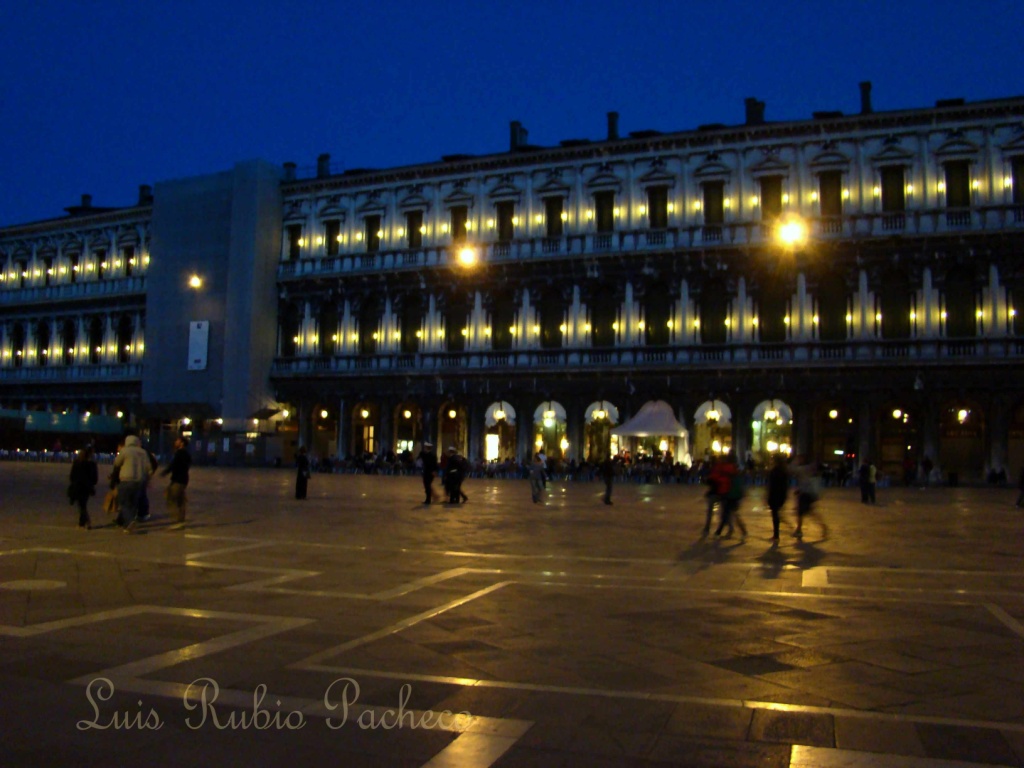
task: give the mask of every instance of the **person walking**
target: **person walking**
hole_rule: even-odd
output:
[[[861,501],[865,504],[876,504],[877,467],[869,460],[865,460],[862,464],[859,471],[859,483],[861,491]]]
[[[773,528],[773,535],[771,540],[775,542],[779,541],[780,517],[780,511],[784,506],[788,496],[790,479],[786,466],[786,460],[782,454],[775,455],[772,468],[769,472],[767,480],[767,496],[766,501],[771,513]]]
[[[438,458],[434,450],[433,444],[428,442],[424,442],[421,449],[419,457],[421,465],[422,476],[425,498],[424,504],[431,504],[436,494],[433,488],[433,481],[438,469]]]
[[[71,467],[69,490],[69,498],[72,504],[77,504],[79,512],[79,527],[85,529],[91,529],[91,520],[87,510],[88,498],[95,494],[95,489],[98,482],[98,470],[92,447],[87,447],[80,450],[76,455]]]
[[[719,461],[713,456],[706,461],[702,471],[704,478],[703,482],[708,486],[705,494],[706,502],[706,516],[705,525],[702,532],[703,537],[709,534],[715,508],[717,505],[721,516],[722,504],[722,498],[718,493],[719,475],[716,471]]]
[[[603,502],[607,505],[612,505],[612,493],[615,474],[615,464],[611,456],[607,456],[600,464],[600,475],[605,485],[605,490]]]
[[[814,511],[814,506],[820,496],[820,481],[816,474],[815,467],[809,463],[805,464],[800,461],[794,470],[797,486],[797,525],[793,535],[797,538],[802,538],[803,534],[802,530],[805,517],[814,514],[822,530],[822,539],[828,538],[829,529],[820,515]]]
[[[296,459],[296,474],[295,497],[298,500],[305,500],[307,497],[308,481],[310,476],[310,464],[305,446],[300,446],[297,452]]]
[[[189,472],[192,460],[187,447],[189,442],[183,436],[179,436],[174,443],[175,452],[170,463],[162,472],[162,476],[170,475],[170,483],[167,489],[166,498],[169,512],[173,514],[177,523],[185,523],[187,508],[187,496],[186,491],[189,481]]]
[[[715,482],[715,491],[720,499],[720,523],[715,532],[716,537],[721,535],[723,530],[728,527],[728,536],[732,535],[734,528],[732,517],[733,512],[738,509],[739,501],[742,497],[743,487],[734,453],[730,451],[712,470],[711,476]],[[746,529],[741,520],[738,520],[742,535],[746,536]]]
[[[139,498],[152,472],[152,468],[149,455],[141,445],[138,435],[127,435],[122,449],[116,456],[113,467],[117,475],[117,494],[120,520],[126,533],[133,533],[137,526]]]
[[[536,453],[529,470],[529,476],[533,503],[542,503],[545,489],[545,463],[541,457],[541,453]]]

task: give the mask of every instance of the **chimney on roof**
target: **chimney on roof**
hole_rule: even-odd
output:
[[[81,194],[81,202],[79,207],[82,209],[90,209],[92,206],[92,194]]]
[[[859,83],[860,91],[861,105],[860,114],[869,114],[873,112],[871,101],[871,91],[872,85],[870,81],[863,81]]]
[[[749,97],[745,99],[745,119],[746,125],[760,125],[764,124],[764,120],[765,102],[759,100],[753,97]]]
[[[528,137],[528,131],[525,129],[520,121],[510,121],[510,143],[509,150],[513,152],[527,145]]]
[[[139,185],[138,204],[139,206],[152,204],[153,198],[152,187],[149,185]]]
[[[317,178],[325,178],[330,176],[330,154],[325,153],[319,155],[317,161]]]
[[[296,178],[296,163],[291,161],[283,163],[283,181],[294,181]]]
[[[619,130],[618,126],[619,114],[617,111],[612,111],[607,113],[607,140],[615,140],[619,139]]]

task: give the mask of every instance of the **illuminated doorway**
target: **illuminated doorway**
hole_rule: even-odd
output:
[[[566,413],[564,407],[556,401],[547,401],[538,406],[534,414],[534,450],[544,452],[549,459],[562,460],[570,447],[566,436]]]
[[[792,424],[793,418],[791,406],[780,400],[773,399],[760,402],[753,410],[752,419],[753,438],[751,451],[755,462],[761,468],[769,467],[775,456],[781,454],[788,459],[792,454]]]
[[[714,456],[724,455],[732,449],[732,436],[731,411],[725,403],[716,399],[706,401],[699,406],[694,415],[694,427],[695,435],[693,456],[706,460]]]
[[[619,413],[617,408],[608,401],[599,401],[590,404],[585,411],[584,446],[584,454],[586,461],[592,464],[598,464],[607,458],[617,456],[621,449],[619,436],[611,434],[612,427],[619,423]]]
[[[493,462],[516,459],[516,436],[515,431],[516,413],[512,405],[503,401],[491,403],[485,413],[484,457],[486,461]]]

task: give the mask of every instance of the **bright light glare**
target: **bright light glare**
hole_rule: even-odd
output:
[[[778,240],[784,245],[788,247],[794,247],[802,244],[806,242],[808,235],[808,230],[806,224],[801,220],[797,218],[791,218],[781,223],[778,228],[777,233]]]
[[[471,248],[467,247],[460,250],[458,254],[458,260],[461,265],[469,267],[475,265],[478,257],[476,251]]]

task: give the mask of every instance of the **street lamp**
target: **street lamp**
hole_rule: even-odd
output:
[[[468,268],[475,266],[478,260],[478,255],[476,250],[468,246],[460,249],[457,254],[458,263],[462,266]]]
[[[791,249],[799,247],[803,245],[807,242],[809,234],[808,226],[800,216],[792,215],[780,221],[776,229],[776,238],[779,243],[785,247]]]

